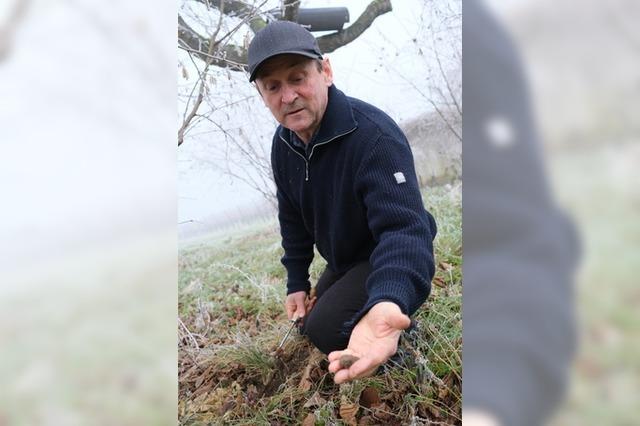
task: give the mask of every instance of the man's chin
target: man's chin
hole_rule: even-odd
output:
[[[284,127],[285,127],[297,133],[303,132],[310,126],[305,122],[301,122],[298,120],[285,120],[285,122]]]

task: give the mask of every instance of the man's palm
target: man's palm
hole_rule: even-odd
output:
[[[361,319],[352,332],[347,349],[340,351],[335,351],[329,354],[330,365],[329,370],[336,373],[334,379],[336,384],[370,375],[396,352],[398,340],[402,330],[410,326],[410,319],[402,313],[397,305],[391,302],[382,302],[377,304]],[[339,358],[346,354],[355,356],[360,359],[349,368],[341,368]]]

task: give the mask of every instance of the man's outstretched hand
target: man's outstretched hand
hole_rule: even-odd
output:
[[[410,326],[410,320],[408,316],[402,313],[398,305],[392,302],[380,302],[373,306],[365,316],[356,325],[351,335],[348,346],[345,350],[332,352],[327,356],[330,362],[329,371],[335,373],[334,380],[337,384],[371,375],[396,352],[399,338],[402,331]],[[341,366],[340,359],[343,355],[350,355],[360,358],[348,368]]]

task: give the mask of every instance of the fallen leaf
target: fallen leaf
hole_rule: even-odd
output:
[[[432,281],[435,285],[442,288],[446,287],[446,283],[445,282],[442,278],[438,277],[434,277]]]
[[[245,315],[244,311],[240,308],[242,307],[236,307],[235,315],[234,319],[237,321],[239,321],[243,319]]]
[[[373,413],[375,418],[381,420],[386,420],[390,419],[391,416],[389,407],[386,403],[382,403],[373,409]]]
[[[439,267],[444,270],[447,271],[449,271],[453,269],[453,265],[450,264],[446,262],[442,261],[440,262],[439,263]]]
[[[310,381],[310,376],[313,365],[310,364],[306,366],[304,370],[300,381],[298,387],[300,390],[305,392],[311,389],[312,383],[311,379]]]
[[[445,399],[449,393],[449,389],[445,386],[441,386],[438,393],[438,398],[441,400]]]
[[[197,378],[195,382],[195,387],[198,388],[200,387],[206,378],[207,377],[203,374]]]
[[[233,397],[229,397],[224,403],[221,407],[218,412],[221,416],[225,414],[227,411],[231,410],[236,407],[236,402],[234,398]]]
[[[326,404],[326,400],[320,396],[320,394],[316,391],[308,401],[304,404],[303,408],[320,407]]]
[[[305,418],[302,423],[302,426],[315,426],[316,417],[315,416],[313,413],[309,413]]]
[[[366,387],[362,392],[360,396],[360,405],[366,408],[371,408],[372,406],[379,405],[381,402],[378,390],[372,387]]]
[[[356,416],[359,409],[359,404],[349,402],[343,396],[339,410],[340,417],[350,426],[357,426],[357,421]]]
[[[255,385],[251,384],[247,387],[246,397],[248,405],[253,405],[257,401],[259,394]]]
[[[366,415],[361,418],[358,422],[358,426],[368,426],[379,425],[380,423],[371,416],[370,415]]]

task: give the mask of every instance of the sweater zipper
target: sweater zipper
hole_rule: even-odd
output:
[[[311,159],[315,149],[318,146],[324,145],[338,138],[346,135],[354,131],[357,127],[351,129],[328,140],[321,143],[315,144],[312,148],[309,157],[308,161],[305,156],[301,154],[296,150],[281,136],[279,136],[280,138],[290,149],[301,157],[305,163],[305,181],[309,181],[309,163]]]
[[[309,171],[308,162],[305,156],[301,154],[290,145],[281,135],[280,138],[291,150],[302,158],[305,163],[305,181],[308,181],[309,177]]]
[[[346,135],[352,132],[357,128],[355,127],[346,132],[336,136],[324,142],[316,144],[312,147],[311,152],[309,156],[309,161],[310,161],[314,151],[317,146],[325,145],[326,144],[338,138]]]

